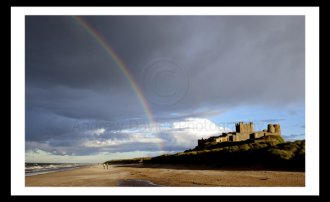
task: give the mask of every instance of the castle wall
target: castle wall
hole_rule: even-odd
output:
[[[274,133],[265,132],[265,136],[273,136],[271,135],[275,136],[273,135],[277,136],[276,135],[280,136],[282,134],[278,133],[274,132]]]
[[[228,142],[228,136],[223,136],[225,137],[220,137],[216,138],[216,142],[218,143],[219,142]]]
[[[248,140],[250,138],[250,134],[248,133],[236,133],[234,136],[233,140],[236,141],[241,141]]]
[[[265,134],[265,132],[262,131],[253,133],[254,134],[254,138],[259,138],[264,136]]]

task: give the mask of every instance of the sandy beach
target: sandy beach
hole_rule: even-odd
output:
[[[305,186],[305,172],[269,171],[241,171],[219,170],[191,169],[187,169],[175,167],[155,167],[125,166],[109,166],[109,169],[103,169],[102,165],[94,165],[88,167],[80,168],[72,170],[57,172],[25,177],[25,185],[28,187],[100,187],[117,186],[202,186],[255,186],[259,187],[265,186],[269,187],[288,186]]]

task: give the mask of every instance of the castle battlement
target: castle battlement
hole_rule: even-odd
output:
[[[259,138],[269,136],[281,136],[281,132],[280,125],[278,124],[269,124],[267,125],[267,129],[260,131],[254,131],[254,124],[251,122],[247,123],[241,122],[239,122],[235,124],[236,131],[234,132],[223,133],[219,136],[214,136],[207,139],[199,139],[198,142],[198,146],[204,146],[211,143],[230,142],[237,142],[249,140],[253,140]]]

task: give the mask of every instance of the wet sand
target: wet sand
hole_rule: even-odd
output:
[[[305,172],[269,171],[248,171],[218,170],[190,169],[166,166],[167,167],[154,167],[124,166],[109,166],[109,169],[103,169],[102,165],[95,165],[93,166],[80,168],[72,170],[57,172],[25,177],[25,185],[28,187],[98,187],[121,186],[184,186],[188,187],[195,186],[232,186],[230,187],[251,186],[260,187],[265,186],[270,187],[293,186],[305,186]]]

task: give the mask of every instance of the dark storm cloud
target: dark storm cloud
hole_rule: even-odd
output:
[[[143,16],[122,16],[84,17],[95,30],[103,36],[122,59],[144,92],[156,118],[169,119],[191,117],[205,117],[225,111],[238,104],[283,105],[304,101],[304,37],[304,16]],[[81,131],[72,132],[72,127],[78,121],[120,121],[132,119],[145,119],[145,112],[125,76],[113,59],[93,37],[72,17],[58,16],[27,16],[26,24],[26,140],[46,144],[49,148],[44,149],[50,152],[55,148],[69,148],[74,146],[78,149],[67,149],[69,153],[85,153],[101,150],[83,147],[82,141],[90,138]],[[114,148],[121,150],[156,149],[150,144],[142,144],[141,149],[136,143],[126,147]],[[171,68],[167,65],[162,61],[170,61],[174,64]],[[115,133],[109,133],[106,138],[115,137]],[[124,135],[116,138],[127,139]],[[172,67],[181,71],[172,71]]]

